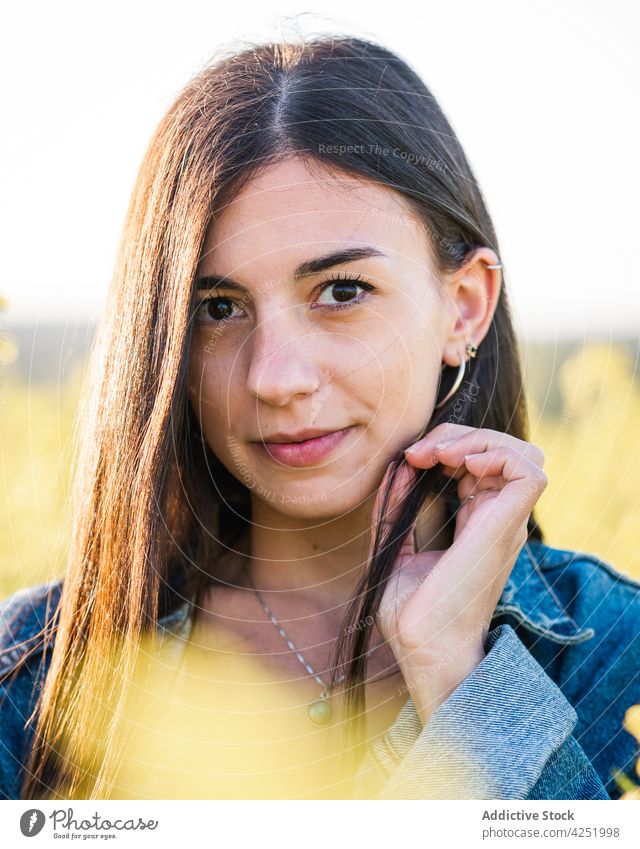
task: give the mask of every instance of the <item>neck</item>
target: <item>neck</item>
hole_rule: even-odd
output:
[[[326,612],[332,610],[340,617],[367,568],[371,528],[371,513],[375,496],[374,492],[357,510],[330,520],[304,520],[284,515],[265,502],[254,498],[250,535],[247,543],[249,556],[248,565],[253,582],[260,593],[276,593],[272,597],[279,607],[301,607]],[[419,550],[444,549],[449,543],[450,529],[445,527],[446,507],[443,497],[432,497],[425,502],[416,524],[416,537]]]

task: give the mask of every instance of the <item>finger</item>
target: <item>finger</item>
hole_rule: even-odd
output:
[[[478,452],[492,446],[497,446],[508,443],[517,447],[541,467],[544,463],[544,453],[540,447],[529,442],[503,432],[485,428],[475,428],[446,422],[437,426],[428,434],[408,448],[408,458],[413,461],[414,457],[422,458],[434,453],[439,453],[439,446],[468,437],[470,441],[466,448],[466,453]]]
[[[405,452],[417,453],[419,452],[421,456],[429,450],[433,450],[436,444],[449,442],[459,438],[471,432],[476,432],[480,429],[469,426],[457,424],[450,422],[444,422],[433,428],[430,432],[418,439],[408,446]]]
[[[451,478],[462,482],[466,477],[470,477],[475,484],[478,490],[495,489],[503,487],[506,482],[501,476],[484,476],[479,479],[470,473],[464,463],[457,467],[449,466],[443,466],[442,470],[445,477]]]
[[[494,490],[500,490],[505,486],[506,482],[502,476],[493,476],[487,475],[479,478],[472,476],[473,489],[470,492],[480,492]],[[465,496],[470,493],[466,493]]]
[[[462,464],[466,454],[482,453],[493,448],[508,448],[517,451],[540,467],[544,465],[544,453],[540,447],[502,432],[485,429],[472,429],[466,433],[446,444],[436,441],[418,445],[415,451],[411,451],[407,456],[412,465],[422,468],[430,468],[438,462],[456,467]]]
[[[473,474],[479,477],[492,476],[501,476],[508,483],[531,478],[548,483],[546,475],[540,466],[514,448],[510,447],[492,448],[479,453],[465,454],[464,461],[467,469]]]
[[[506,481],[500,476],[484,476],[479,478],[472,474],[468,473],[458,482],[458,496],[461,501],[465,500],[470,494],[478,494],[482,492],[489,492],[493,491],[498,492],[506,486]]]
[[[457,466],[443,464],[442,468],[442,472],[444,476],[448,478],[452,478],[458,480],[462,478],[466,474],[468,474],[468,470],[467,470],[465,465],[461,464]]]
[[[388,465],[376,495],[373,508],[372,519],[371,537],[369,551],[369,560],[373,551],[373,546],[378,526],[380,526],[381,539],[386,539],[390,529],[399,517],[402,504],[416,482],[417,476],[415,470],[407,463],[402,461],[396,473],[384,513],[383,512],[383,499],[390,480],[397,465],[397,460]],[[415,550],[413,534],[415,522],[403,541],[402,548],[400,554],[404,555],[415,554]]]
[[[482,518],[488,532],[491,526],[498,538],[508,541],[520,526],[527,521],[532,510],[548,483],[547,476],[539,466],[514,449],[496,449],[466,457],[465,462],[467,467],[472,474],[479,478],[486,476],[501,476],[506,483],[494,493],[500,502],[500,508]]]

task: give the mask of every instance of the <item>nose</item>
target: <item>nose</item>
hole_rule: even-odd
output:
[[[321,352],[312,330],[303,331],[294,318],[295,309],[281,309],[276,314],[272,313],[257,326],[252,338],[251,360],[247,380],[248,391],[256,398],[274,407],[285,406],[296,398],[313,394],[321,386],[323,371],[319,358]]]

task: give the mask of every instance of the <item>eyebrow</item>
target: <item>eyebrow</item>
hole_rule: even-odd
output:
[[[387,255],[373,246],[362,246],[339,250],[323,256],[308,260],[300,264],[294,271],[294,277],[296,281],[308,276],[319,273],[334,266],[371,257],[386,257]],[[243,286],[228,277],[216,275],[207,275],[197,278],[197,289],[209,289],[217,287],[240,290],[244,290]]]

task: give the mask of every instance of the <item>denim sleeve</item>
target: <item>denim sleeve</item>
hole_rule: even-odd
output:
[[[391,727],[372,744],[359,767],[354,784],[355,798],[405,799],[610,799],[599,775],[572,734],[577,721],[577,713],[559,688],[525,647],[509,624],[502,624],[490,631],[485,644],[486,656],[436,710],[423,727],[411,698],[405,703]]]

